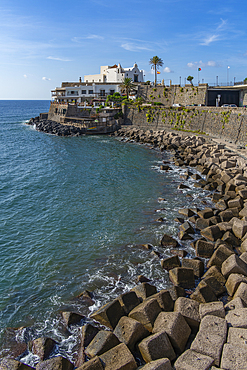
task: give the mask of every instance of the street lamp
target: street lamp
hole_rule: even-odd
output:
[[[229,72],[230,66],[228,66],[227,69],[227,86],[229,83]]]

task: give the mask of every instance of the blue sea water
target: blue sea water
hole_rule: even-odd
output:
[[[43,334],[50,335],[61,343],[59,352],[72,358],[74,339],[65,339],[59,328],[60,323],[59,310],[76,310],[82,313],[89,313],[110,299],[134,286],[138,275],[143,274],[156,284],[158,288],[164,288],[169,285],[168,274],[161,268],[159,259],[140,245],[144,243],[150,243],[165,256],[170,256],[169,251],[160,250],[159,241],[164,232],[177,236],[177,223],[173,221],[177,214],[177,209],[187,205],[195,205],[200,202],[201,190],[182,191],[177,188],[181,181],[179,177],[184,169],[174,167],[174,171],[166,173],[158,169],[163,159],[169,159],[170,153],[161,153],[146,146],[123,142],[112,137],[104,136],[60,137],[37,132],[32,126],[24,124],[28,119],[49,110],[49,101],[0,101],[0,249],[1,253],[0,276],[0,328],[3,338],[6,327],[17,327],[24,326],[31,329],[33,337]],[[74,298],[86,289],[94,292],[94,304],[89,307]],[[161,223],[155,221],[161,215],[165,221]],[[187,251],[193,254],[192,248],[187,244]],[[32,363],[33,359],[28,359],[26,363]]]

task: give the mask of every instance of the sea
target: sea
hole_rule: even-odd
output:
[[[187,168],[177,167],[171,162],[172,171],[160,171],[160,164],[171,159],[171,153],[155,150],[149,145],[142,145],[103,135],[72,137],[60,137],[36,131],[34,126],[26,125],[29,119],[49,110],[50,101],[1,101],[0,102],[0,300],[0,357],[9,353],[9,328],[20,328],[16,333],[25,341],[45,335],[57,341],[56,352],[73,361],[76,355],[78,327],[64,331],[60,311],[75,311],[87,316],[112,299],[136,286],[138,275],[143,275],[160,290],[171,286],[167,272],[161,268],[160,259],[171,256],[170,250],[160,247],[160,240],[164,232],[177,238],[179,224],[174,220],[178,215],[178,209],[187,206],[199,207],[203,199],[207,201],[207,193],[193,186],[193,179],[185,181],[181,177]],[[20,357],[23,362],[33,365],[39,361],[29,351]],[[86,290],[92,294],[92,300],[84,300],[77,297]],[[189,257],[194,256],[194,251],[189,242],[183,242]],[[144,244],[151,244],[156,254],[145,248]],[[181,182],[187,184],[188,189],[177,189]],[[163,222],[157,221],[162,216]]]

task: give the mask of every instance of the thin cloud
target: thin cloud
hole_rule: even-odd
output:
[[[214,42],[218,41],[226,36],[222,32],[227,30],[228,21],[224,19],[222,19],[221,17],[220,22],[217,27],[216,27],[214,32],[210,35],[206,36],[202,42],[199,44],[202,45],[207,46]]]
[[[145,50],[152,51],[152,49],[148,47],[135,44],[135,43],[128,42],[126,43],[121,44],[121,47],[126,50],[129,51],[140,51]]]
[[[165,67],[163,71],[166,73],[174,73],[174,71],[172,71],[169,67]]]
[[[51,81],[51,79],[46,77],[42,77],[42,80],[47,81]]]
[[[213,42],[218,41],[220,37],[218,34],[214,34],[214,35],[209,36],[205,38],[203,43],[200,43],[200,45],[204,45],[208,46],[209,45]]]
[[[217,30],[221,30],[221,29],[225,28],[225,27],[227,24],[227,20],[225,20],[221,18],[221,22],[217,28]]]
[[[80,43],[84,40],[104,40],[104,37],[100,35],[91,34],[87,36],[74,37],[70,40],[72,40],[72,42]]]
[[[49,56],[48,55],[47,59],[59,61],[67,62],[71,62],[73,60],[62,58]]]
[[[25,74],[22,76],[25,78],[29,77]]]
[[[218,66],[217,62],[213,61],[209,61],[205,63],[201,61],[197,62],[191,62],[187,63],[187,67],[188,67],[192,69],[202,68],[209,67],[216,67]]]

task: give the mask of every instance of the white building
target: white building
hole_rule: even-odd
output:
[[[139,69],[136,63],[135,63],[133,67],[127,68],[123,68],[119,63],[118,65],[110,66],[101,66],[100,69],[100,74],[90,75],[85,75],[84,78],[84,82],[105,82],[110,83],[108,82],[121,83],[126,78],[131,78],[133,82],[144,82],[143,77],[143,70],[139,70]]]
[[[129,68],[122,68],[120,64],[112,66],[101,66],[100,74],[92,75],[88,75],[84,76],[84,82],[82,82],[80,77],[79,82],[63,82],[61,86],[56,88],[52,92],[52,100],[62,103],[68,103],[66,102],[77,103],[81,103],[85,101],[85,100],[100,99],[104,100],[108,95],[112,95],[116,92],[121,92],[120,86],[124,79],[125,78],[131,78],[133,82],[143,82],[143,71],[139,69],[136,62],[133,67]]]

